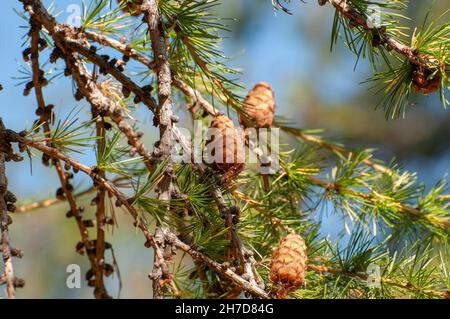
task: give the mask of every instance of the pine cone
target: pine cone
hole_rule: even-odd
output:
[[[209,127],[218,129],[220,133],[215,136],[212,136],[213,139],[207,142],[207,148],[208,154],[214,158],[214,160],[211,164],[212,169],[217,172],[225,175],[226,179],[231,178],[239,174],[244,168],[245,155],[243,133],[236,129],[231,119],[226,116],[221,115],[214,118]]]
[[[305,280],[307,265],[307,248],[302,237],[296,234],[292,233],[281,240],[280,244],[273,253],[271,264],[270,278],[274,283],[281,284],[282,288],[278,293],[279,296],[285,296],[288,292],[297,288],[304,284]]]
[[[248,94],[244,102],[244,114],[240,114],[240,122],[244,127],[267,128],[271,127],[273,125],[275,106],[275,99],[273,90],[269,83],[263,82],[258,82]]]
[[[413,89],[418,93],[426,95],[438,91],[440,87],[441,83],[441,77],[439,74],[435,74],[431,79],[432,71],[425,69],[421,67],[417,67],[412,73],[413,83]]]
[[[132,16],[138,16],[141,14],[141,10],[142,0],[118,0],[119,6],[120,4],[123,8],[122,11],[127,14],[129,14]]]

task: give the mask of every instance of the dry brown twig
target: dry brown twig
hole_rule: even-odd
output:
[[[97,235],[95,243],[96,267],[94,273],[95,277],[94,282],[96,288],[94,292],[96,298],[101,299],[110,298],[104,286],[104,275],[107,270],[105,260],[105,247],[106,243],[105,240],[106,218],[107,218],[106,211],[106,201],[107,197],[106,190],[101,187],[97,187],[97,194],[95,199],[96,207],[96,233]],[[94,110],[92,110],[92,114],[96,121],[96,125],[97,147],[99,152],[103,152],[105,148],[105,133],[106,129],[104,120],[100,117],[96,115]],[[101,177],[105,178],[105,172],[98,168],[98,173]]]
[[[15,197],[12,193],[8,191],[8,183],[6,173],[5,163],[11,155],[12,150],[8,142],[6,142],[2,133],[5,127],[1,119],[0,120],[0,145],[0,221],[0,227],[1,233],[0,250],[3,259],[4,269],[0,279],[0,285],[6,284],[6,294],[9,299],[14,299],[16,295],[15,288],[24,284],[19,284],[23,281],[15,277],[12,259],[13,255],[12,252],[13,250],[10,246],[9,226],[12,222],[11,218],[8,214],[8,205],[10,201],[15,202]]]
[[[31,30],[30,28],[31,44],[30,51],[33,75],[33,85],[37,101],[38,109],[36,113],[40,116],[39,120],[43,128],[45,136],[49,137],[51,133],[50,122],[52,121],[53,113],[53,105],[46,105],[44,100],[43,87],[46,82],[41,71],[39,61],[39,51],[41,50],[43,41],[40,37],[41,24],[35,18],[32,14],[30,20]],[[101,266],[97,264],[97,253],[93,243],[89,237],[87,224],[83,219],[82,215],[83,209],[77,205],[75,197],[72,192],[72,187],[69,181],[70,177],[70,173],[66,173],[59,161],[53,161],[61,185],[61,189],[64,195],[59,197],[64,197],[68,201],[70,208],[70,212],[69,216],[74,216],[82,239],[82,243],[86,251],[91,267],[96,274],[100,274],[103,278],[103,268],[97,269]],[[100,298],[107,295],[105,286],[102,279],[95,280],[95,297]]]

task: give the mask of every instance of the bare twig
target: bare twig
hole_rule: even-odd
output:
[[[106,217],[106,192],[104,188],[98,186],[97,190],[96,201],[97,210],[96,208],[96,217],[97,235],[95,245],[96,264],[95,273],[95,289],[94,294],[97,299],[106,299],[110,298],[105,288],[104,284],[105,262],[105,239]],[[96,119],[96,134],[98,138],[97,141],[97,151],[103,153],[105,148],[105,129],[104,120],[98,116],[95,117],[95,110],[92,109],[93,115]],[[100,176],[104,178],[106,173],[101,169],[97,169]]]
[[[65,202],[66,198],[62,199],[53,198],[49,198],[41,201],[38,201],[27,204],[23,204],[23,205],[17,207],[15,213],[23,213],[42,208],[47,208],[54,205],[64,202]],[[93,189],[89,189],[89,193],[94,191]],[[77,194],[76,197],[80,197]]]
[[[113,48],[119,51],[123,54],[145,65],[151,69],[154,69],[156,65],[152,60],[145,55],[134,49],[132,47],[112,38],[108,37],[103,34],[101,34],[91,31],[86,31],[88,30],[82,31],[80,29],[80,35],[84,35],[88,39],[92,41],[96,42],[104,46],[108,46]]]
[[[4,138],[2,133],[4,129],[4,124],[0,118],[0,130],[3,130],[0,134],[0,206],[1,214],[0,218],[1,240],[0,246],[2,254],[4,266],[4,272],[2,276],[2,282],[6,284],[6,294],[9,299],[14,299],[16,294],[14,281],[15,281],[11,250],[10,246],[9,231],[8,227],[10,223],[10,218],[8,214],[7,204],[5,200],[5,196],[7,192],[8,181],[7,181],[5,164],[6,158],[5,154],[6,150],[3,146],[3,144],[8,143]]]

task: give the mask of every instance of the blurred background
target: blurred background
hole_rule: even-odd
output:
[[[330,6],[320,7],[312,0],[306,4],[296,1],[291,2],[292,16],[277,11],[275,15],[269,0],[224,0],[222,5],[215,9],[219,16],[236,19],[228,21],[231,32],[224,41],[224,52],[232,58],[230,65],[243,71],[241,82],[248,90],[258,81],[270,81],[276,93],[277,114],[296,122],[298,127],[311,129],[320,128],[325,130],[324,135],[335,139],[351,147],[377,148],[376,156],[388,162],[394,158],[408,170],[418,172],[419,178],[429,187],[450,170],[450,112],[444,110],[437,96],[416,97],[405,119],[386,122],[383,109],[375,109],[379,99],[364,81],[372,74],[367,61],[361,61],[354,71],[355,56],[340,44],[330,53],[330,32],[334,12]],[[14,222],[11,226],[12,246],[24,250],[24,259],[14,259],[15,273],[26,280],[26,288],[17,291],[18,298],[92,298],[92,289],[82,280],[80,289],[68,289],[66,285],[66,267],[71,264],[80,264],[83,276],[89,267],[86,257],[76,254],[74,248],[80,237],[74,221],[64,218],[68,205],[62,204],[53,207],[12,215]],[[13,10],[23,11],[19,1],[7,0],[2,2],[0,25],[1,40],[0,81],[4,88],[0,93],[0,115],[7,127],[18,131],[31,127],[35,116],[35,98],[33,92],[27,98],[22,95],[23,87],[17,85],[24,69],[21,53],[27,22],[18,16]],[[110,232],[109,240],[113,245],[123,281],[121,298],[147,298],[151,296],[151,282],[145,277],[151,269],[153,257],[150,250],[144,248],[142,235],[133,229],[131,218],[119,211],[119,227]],[[21,204],[54,197],[58,183],[56,172],[42,166],[37,156],[31,164],[28,159],[20,163],[8,163],[7,170],[10,190],[16,194]],[[63,116],[75,107],[81,109],[79,116],[88,118],[86,104],[74,102],[71,81],[63,77],[44,90],[46,101],[55,105],[57,114]],[[407,14],[412,20],[404,22],[412,28],[420,25],[434,1],[433,13],[435,17],[450,8],[450,0],[422,0],[411,2]],[[142,107],[135,116],[146,133],[145,140],[148,146],[155,138],[149,113]],[[71,14],[71,4],[81,5],[81,0],[57,0],[58,21],[65,21]],[[118,297],[118,279],[116,275],[106,281],[114,297]],[[75,158],[93,166],[95,158],[91,155],[76,154]],[[79,188],[90,187],[88,179],[78,176],[76,182]],[[88,198],[85,203],[87,214],[93,214]],[[1,287],[0,297],[5,295]],[[42,1],[47,5],[52,1]]]

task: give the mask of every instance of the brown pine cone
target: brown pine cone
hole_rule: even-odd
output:
[[[212,169],[217,172],[225,175],[226,178],[232,178],[239,174],[244,168],[245,154],[243,134],[237,129],[235,127],[231,119],[223,115],[219,115],[213,119],[209,127],[218,129],[220,133],[215,136],[212,136],[212,140],[208,141],[206,145],[208,153],[214,160],[211,164]]]
[[[119,5],[123,6],[123,7],[122,11],[127,14],[129,14],[132,16],[138,16],[141,14],[141,10],[142,0],[118,0]]]
[[[274,92],[269,83],[263,82],[258,82],[248,94],[244,102],[243,112],[240,116],[240,122],[244,127],[267,128],[272,127],[274,118],[275,104],[275,99]]]
[[[283,297],[290,291],[300,287],[305,283],[305,279],[307,266],[307,247],[302,237],[296,234],[292,233],[282,239],[280,244],[275,250],[272,257],[270,276],[271,281],[278,284],[282,287],[278,293],[278,296]]]
[[[432,71],[425,69],[421,67],[417,67],[412,73],[413,83],[413,88],[415,92],[420,93],[426,95],[437,91],[440,89],[441,81],[441,77],[439,74],[435,74],[431,79]]]

